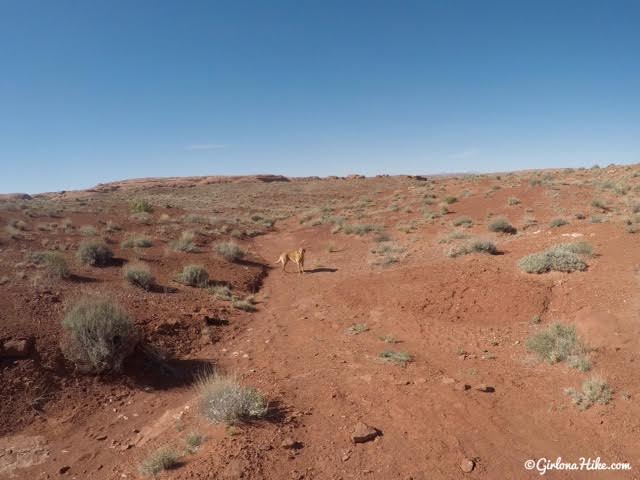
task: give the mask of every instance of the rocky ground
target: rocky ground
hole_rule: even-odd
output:
[[[169,447],[180,453],[178,463],[158,477],[176,479],[363,479],[538,478],[539,472],[524,470],[525,460],[591,457],[607,462],[631,462],[631,472],[548,472],[547,478],[635,478],[640,467],[638,387],[639,297],[640,166],[599,168],[476,176],[289,179],[274,176],[149,179],[101,185],[86,191],[49,193],[32,197],[13,195],[0,200],[0,306],[0,478],[141,479],[140,464],[158,448]],[[62,318],[76,300],[94,294],[107,295],[127,310],[142,333],[140,343],[119,374],[92,376],[78,372],[61,352]],[[200,372],[214,369],[233,374],[241,384],[257,388],[270,402],[266,418],[231,426],[211,423],[201,415],[194,380]],[[538,359],[527,342],[554,322],[575,326],[592,368],[584,372],[566,362],[550,363]],[[518,265],[522,257],[570,242],[587,242],[593,250],[582,271],[527,273]],[[203,265],[217,285],[228,285],[236,298],[252,300],[255,311],[246,311],[207,288],[189,287],[178,281],[178,273],[186,263]],[[614,392],[609,402],[580,408],[565,391],[597,376]],[[77,247],[88,239],[103,239],[114,250],[115,259],[102,268],[77,263]],[[121,273],[127,264],[147,263],[157,280],[150,292],[128,285]],[[305,246],[307,274],[283,273],[273,264],[280,252]],[[68,278],[52,278],[32,254],[50,250],[62,253],[72,272]],[[215,252],[217,243],[235,241],[248,255],[230,262]],[[193,232],[193,251],[176,251],[175,243],[184,232]],[[494,243],[495,255],[466,249],[476,239]],[[506,218],[516,232],[494,232],[488,227],[498,218]],[[131,212],[131,202],[144,198],[153,208],[146,214]],[[126,239],[148,238],[150,247],[127,247]],[[186,448],[189,435],[204,439],[196,448]]]

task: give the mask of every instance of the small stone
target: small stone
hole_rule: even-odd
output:
[[[495,392],[495,388],[484,384],[480,384],[475,387],[476,390],[487,393],[491,393]]]
[[[72,467],[68,466],[63,466],[59,469],[59,473],[62,475],[66,474],[70,469]]]
[[[461,470],[466,473],[468,473],[472,472],[475,466],[475,462],[471,459],[466,458],[461,461],[460,466]]]
[[[300,443],[289,437],[286,437],[281,443],[281,447],[285,449],[295,449],[299,448],[300,444]]]
[[[359,422],[355,427],[351,436],[353,443],[364,443],[375,439],[375,438],[382,433],[378,430],[368,425],[363,422]]]
[[[105,440],[107,439],[107,435],[103,435],[105,434],[98,436],[97,435],[96,440],[101,441]]]

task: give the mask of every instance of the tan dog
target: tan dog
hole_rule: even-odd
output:
[[[304,264],[305,248],[298,248],[300,249],[290,252],[286,252],[281,254],[276,263],[282,263],[282,270],[286,272],[286,266],[288,263],[290,261],[296,264],[298,268],[298,273],[304,273]]]

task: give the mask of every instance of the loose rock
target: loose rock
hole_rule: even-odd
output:
[[[364,443],[372,440],[382,433],[378,430],[360,421],[355,427],[351,436],[353,443]]]

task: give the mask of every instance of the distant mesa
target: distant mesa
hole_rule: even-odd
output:
[[[31,200],[32,196],[28,194],[24,193],[9,193],[5,194],[0,194],[0,200],[10,200],[8,201],[17,200]]]

